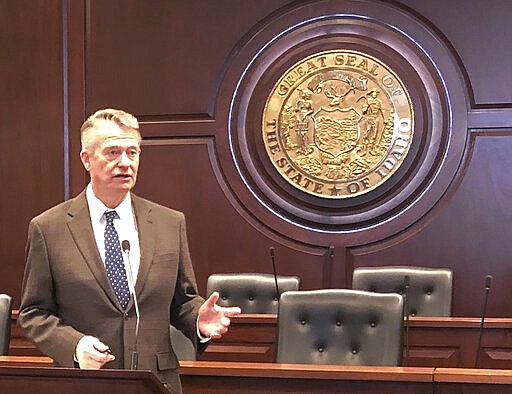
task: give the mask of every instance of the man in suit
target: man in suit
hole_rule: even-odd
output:
[[[25,333],[42,352],[52,357],[57,366],[97,369],[102,368],[133,368],[133,355],[137,353],[138,369],[152,370],[170,390],[181,392],[178,371],[179,364],[171,344],[169,323],[186,333],[200,352],[211,338],[218,338],[227,331],[232,316],[240,313],[240,308],[223,308],[216,304],[218,293],[214,294],[206,301],[198,295],[194,274],[189,254],[184,215],[134,195],[131,191],[137,180],[141,139],[136,118],[124,111],[105,109],[96,112],[85,121],[81,129],[81,160],[91,179],[86,189],[76,197],[62,203],[37,216],[30,222],[26,252],[26,264],[18,322]]]

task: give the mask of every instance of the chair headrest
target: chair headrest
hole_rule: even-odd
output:
[[[275,278],[272,274],[260,273],[221,273],[210,275],[207,282],[207,296],[211,295],[214,291],[218,291],[220,295],[219,301],[219,305],[224,306],[239,306],[243,313],[277,313],[278,296],[275,282]],[[278,275],[277,280],[280,294],[292,290],[299,290],[300,278],[296,276],[288,276]]]
[[[392,292],[403,294],[405,290],[405,277],[409,277],[409,287],[407,290],[407,305],[408,313],[413,316],[451,316],[452,289],[453,277],[452,270],[447,268],[434,268],[407,266],[381,266],[379,267],[359,267],[354,270],[352,288],[369,291],[387,293]]]

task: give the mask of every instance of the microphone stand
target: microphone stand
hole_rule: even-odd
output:
[[[269,249],[270,254],[272,263],[275,286],[277,294],[277,301],[279,304],[280,294],[278,283],[277,274],[275,263],[275,249],[272,245]]]
[[[489,292],[491,287],[491,283],[493,278],[491,275],[487,275],[485,279],[485,294],[484,305],[482,313],[479,331],[479,335],[477,348],[474,366],[474,369],[478,367],[479,356],[481,345],[482,336],[483,332],[484,322],[485,319]]]
[[[404,366],[408,366],[409,356],[409,323],[408,296],[408,292],[410,284],[410,278],[407,274],[405,277],[404,275],[404,300],[405,322],[405,361]]]
[[[126,240],[122,240],[122,247],[124,254],[125,252],[126,260],[127,265],[125,265],[128,275],[127,275],[129,287],[134,299],[134,304],[136,317],[135,338],[131,358],[131,370],[138,370],[138,352],[137,348],[140,317],[138,303],[135,290],[135,284],[131,268],[131,263],[129,254],[130,250],[130,243]]]

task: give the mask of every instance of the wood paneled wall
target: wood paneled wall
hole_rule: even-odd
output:
[[[300,275],[303,289],[327,287],[349,287],[354,266],[400,264],[451,267],[454,271],[454,316],[479,316],[482,306],[486,273],[495,277],[487,311],[494,316],[511,316],[512,304],[508,302],[512,251],[512,177],[510,173],[512,142],[512,32],[507,21],[512,12],[512,3],[507,0],[430,0],[374,1],[332,0],[302,1],[278,0],[192,0],[188,1],[88,0],[0,0],[1,93],[0,98],[0,181],[3,188],[0,199],[0,253],[2,264],[0,290],[13,295],[18,306],[28,219],[81,190],[88,182],[79,160],[79,127],[85,116],[102,107],[118,107],[133,113],[140,119],[144,142],[136,193],[186,213],[190,246],[200,290],[204,295],[208,274],[215,272],[272,272],[268,248],[275,245],[278,273]],[[460,156],[443,158],[455,169],[443,181],[446,185],[425,211],[407,212],[404,226],[354,237],[341,232],[324,235],[281,220],[251,196],[234,165],[228,136],[230,124],[228,108],[240,104],[230,91],[255,53],[295,21],[312,19],[320,12],[339,14],[363,7],[370,13],[383,8],[382,18],[406,21],[408,25],[397,27],[414,32],[414,26],[422,26],[423,40],[447,51],[426,53],[441,64],[450,64],[455,71],[445,76],[447,86],[460,86],[461,97],[454,98],[453,123],[464,128],[452,142]]]
[[[11,295],[18,306],[24,265],[24,247],[30,218],[63,200],[66,174],[65,165],[64,134],[62,39],[62,9],[59,1],[9,1],[1,0],[0,5],[0,80],[0,146],[2,150],[0,157],[0,182],[2,186],[0,201],[0,260],[1,268],[0,291]]]

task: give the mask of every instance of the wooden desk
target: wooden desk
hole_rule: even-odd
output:
[[[304,364],[248,363],[232,362],[182,361],[180,369],[180,376],[185,394],[224,394],[233,392],[246,394],[283,392],[297,394],[354,392],[361,393],[395,393],[432,394],[433,376],[434,368],[374,367],[328,366]]]
[[[475,362],[480,324],[480,318],[454,317],[411,317],[409,324],[409,358],[404,358],[404,366],[420,366],[466,368],[472,368]],[[220,341],[214,341],[200,358],[201,361],[267,362],[275,362],[277,350],[277,315],[255,315],[245,314],[233,318],[229,332]],[[486,318],[484,328],[478,366],[484,368],[512,369],[512,318]],[[43,356],[23,334],[16,324],[17,310],[13,314],[13,321],[10,350],[9,355],[20,356]]]
[[[512,370],[409,367],[336,366],[330,365],[259,363],[195,361],[181,361],[180,374],[185,394],[207,393],[216,394],[240,393],[245,394],[282,392],[305,393],[325,393],[352,392],[371,394],[376,393],[398,393],[461,394],[459,393],[486,394],[490,389],[493,394],[507,394],[512,392]],[[23,376],[28,379],[43,377],[55,380],[54,376],[65,374],[67,369],[57,368],[51,373],[43,372],[42,369],[51,367],[51,359],[46,357],[8,356],[0,356],[0,376],[9,376],[14,379]],[[105,378],[124,378],[122,371],[110,370],[98,371]],[[72,372],[74,378],[88,379],[87,371],[82,372]],[[72,386],[67,389],[69,393],[81,392],[88,387],[78,387],[80,391],[74,391]],[[33,385],[27,384],[27,392],[33,392]],[[24,373],[19,367],[29,367]]]
[[[368,393],[405,393],[432,394],[432,389],[434,368],[372,367],[331,366],[303,364],[249,363],[241,363],[197,361],[181,361],[180,366],[180,374],[185,394],[204,393],[220,393],[224,394],[232,392],[241,393],[283,392],[304,393],[337,393],[341,390],[353,391]],[[29,367],[35,376],[41,375],[36,372],[42,368],[51,367],[52,360],[48,357],[0,356],[0,376],[2,376],[2,367]]]
[[[413,366],[472,368],[475,362],[480,324],[480,318],[450,317],[411,317],[409,323],[409,358],[404,358],[404,365]],[[199,359],[207,361],[233,361],[272,362],[276,360],[277,346],[277,315],[241,315],[232,319],[230,330],[222,339],[211,344]],[[487,318],[485,322],[478,366],[485,368],[512,368],[512,318]]]
[[[455,317],[437,318],[417,317],[410,319],[409,339],[410,347],[410,357],[406,365],[464,368],[473,368],[475,364],[481,318]],[[478,365],[479,368],[488,368],[507,369],[512,368],[512,318],[489,318],[485,320]]]

